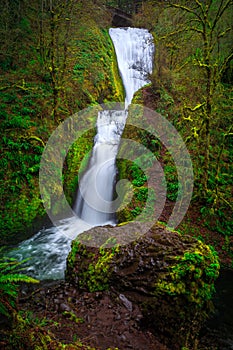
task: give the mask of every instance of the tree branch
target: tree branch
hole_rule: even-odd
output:
[[[233,57],[233,52],[231,52],[231,54],[227,57],[225,59],[219,72],[220,77],[221,76],[224,70],[225,70],[228,63]]]
[[[221,17],[222,15],[228,7],[228,6],[233,4],[233,1],[231,0],[227,0],[227,1],[223,7],[221,10],[221,8],[223,4],[224,0],[221,0],[221,2],[219,6],[219,8],[214,21],[213,24],[212,29],[213,31],[217,23]]]
[[[184,108],[193,112],[199,109],[205,105],[206,103],[207,102],[202,102],[204,103],[199,104],[194,107],[193,108],[188,106],[184,106]]]
[[[194,10],[182,5],[178,4],[173,4],[173,3],[169,5],[172,7],[173,7],[184,10],[185,11],[194,15],[202,22],[202,20],[201,16],[198,15]]]
[[[233,29],[230,27],[228,28],[224,31],[219,34],[218,33],[217,39],[219,39],[225,35],[230,31]]]

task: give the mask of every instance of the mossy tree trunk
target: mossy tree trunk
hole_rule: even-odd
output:
[[[45,0],[41,0],[40,8],[38,41],[40,58],[44,68],[49,75],[51,84],[53,101],[52,104],[52,117],[57,120],[58,113],[60,92],[64,90],[64,79],[68,58],[68,46],[71,28],[71,23],[73,19],[74,1],[58,1],[50,0],[49,3]]]
[[[198,0],[194,0],[192,4],[184,5],[178,3],[170,2],[169,6],[180,10],[187,13],[188,25],[187,29],[198,35],[201,39],[200,43],[201,47],[200,48],[193,57],[193,64],[199,67],[204,83],[204,91],[202,107],[202,119],[197,133],[201,141],[202,146],[200,150],[201,154],[203,154],[203,175],[201,179],[201,191],[204,198],[208,198],[209,190],[208,186],[210,169],[210,154],[212,121],[214,117],[213,112],[213,98],[219,83],[229,61],[232,59],[233,55],[232,51],[223,53],[219,51],[220,41],[224,39],[228,32],[232,31],[232,27],[225,26],[223,30],[223,17],[226,11],[230,10],[233,4],[233,0],[222,0],[218,2],[213,0],[209,0],[204,4]]]

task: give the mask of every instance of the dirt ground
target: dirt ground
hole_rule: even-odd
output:
[[[169,350],[165,345],[161,344],[154,334],[143,325],[144,321],[140,309],[134,305],[122,294],[118,294],[113,290],[106,292],[98,292],[90,293],[77,291],[73,286],[69,285],[64,282],[58,283],[51,282],[50,285],[45,285],[34,291],[31,297],[23,293],[20,300],[20,309],[29,310],[33,313],[33,319],[47,320],[47,324],[44,328],[51,331],[57,339],[65,343],[71,343],[79,338],[82,342],[98,349],[113,349],[117,348],[126,350],[130,349],[141,350],[145,349],[150,350]]]
[[[82,343],[100,350],[114,349],[125,350],[131,349],[138,350],[172,350],[176,348],[176,344],[168,347],[162,343],[153,330],[147,327],[147,322],[143,318],[142,313],[138,306],[133,304],[122,294],[118,294],[113,287],[110,291],[104,292],[96,292],[92,293],[81,291],[77,291],[73,286],[64,282],[53,282],[45,282],[38,288],[31,292],[26,289],[21,293],[19,306],[27,316],[32,318],[33,322],[38,322],[47,331],[51,332],[55,338],[65,344],[71,343],[80,339]],[[197,350],[228,350],[233,349],[233,339],[229,339],[229,328],[225,329],[224,319],[216,315],[208,320],[201,330],[197,344]],[[228,311],[227,301],[224,299],[225,308],[218,305],[218,312],[224,313]],[[224,297],[224,288],[221,292],[220,298]]]

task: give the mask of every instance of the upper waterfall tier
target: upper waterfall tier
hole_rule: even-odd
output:
[[[127,27],[128,28],[110,28],[109,32],[115,48],[119,69],[125,90],[126,95],[125,102],[125,108],[127,108],[131,101],[135,92],[151,81],[148,78],[148,74],[152,73],[154,48],[153,37],[146,29],[143,29]]]

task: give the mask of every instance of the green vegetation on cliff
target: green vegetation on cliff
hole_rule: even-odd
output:
[[[109,24],[107,12],[91,2],[84,3],[73,3],[72,9],[68,3],[63,8],[62,3],[53,4],[51,1],[51,7],[46,8],[46,4],[39,9],[37,2],[32,2],[32,6],[20,8],[15,26],[22,34],[17,45],[20,55],[16,57],[14,49],[7,46],[12,43],[4,40],[5,54],[0,55],[0,75],[1,87],[0,108],[1,130],[2,135],[1,142],[2,155],[0,159],[1,187],[0,195],[1,199],[1,218],[0,223],[1,243],[14,242],[24,239],[41,224],[41,220],[45,213],[41,201],[38,182],[40,160],[45,144],[53,130],[66,118],[91,104],[102,103],[109,101],[122,101],[124,97],[123,87],[119,78],[114,49],[106,28]],[[68,155],[64,170],[64,175],[67,196],[71,204],[77,181],[77,176],[80,162],[92,145],[93,135],[88,135],[75,143]],[[2,9],[2,13],[8,14],[9,18],[1,19],[0,25],[3,32],[6,27],[6,20],[13,41],[17,41],[11,18],[17,11],[15,4],[10,3],[11,13],[7,12],[9,8],[6,2]],[[36,10],[42,17],[42,22],[34,22]],[[93,11],[96,11],[96,20],[93,19]]]
[[[232,237],[232,205],[231,201],[232,193],[232,157],[233,153],[232,144],[232,65],[233,55],[231,42],[233,29],[232,20],[233,2],[228,0],[220,1],[207,0],[204,4],[198,1],[186,2],[173,0],[164,2],[154,0],[148,1],[134,17],[134,26],[141,26],[149,28],[153,34],[156,47],[153,73],[151,77],[152,83],[151,89],[147,91],[151,97],[150,103],[156,110],[171,121],[182,136],[191,155],[194,169],[194,194],[193,198],[200,207],[201,214],[209,228],[225,236]],[[140,99],[145,102],[144,98]]]

